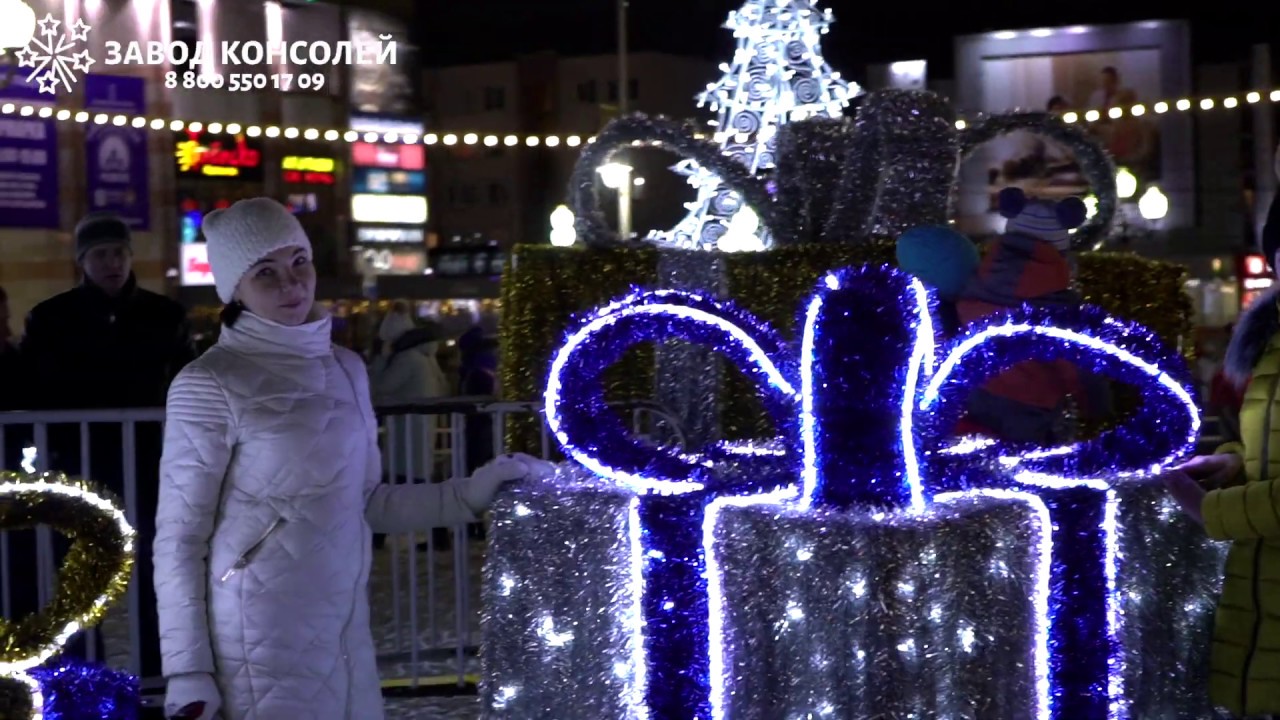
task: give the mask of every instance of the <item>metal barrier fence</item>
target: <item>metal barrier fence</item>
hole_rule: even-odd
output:
[[[475,687],[478,623],[480,526],[387,537],[386,547],[376,551],[370,576],[372,624],[386,687],[468,692]],[[141,511],[154,515],[154,507],[139,507],[154,502],[155,488],[140,487],[140,476],[153,485],[158,479],[159,445],[164,417],[163,409],[0,412],[0,470],[57,471],[102,482],[95,474],[110,474],[123,502],[127,518],[135,527],[148,528],[151,522],[139,523]],[[435,482],[468,475],[468,434],[488,436],[492,445],[489,453],[472,453],[472,464],[505,452],[505,423],[511,415],[541,414],[540,403],[495,402],[484,398],[451,398],[378,408],[385,480],[392,482]],[[57,575],[55,540],[49,526],[35,529],[35,578],[29,576],[30,561],[16,563],[13,532],[0,532],[0,609],[7,620],[32,609],[15,604],[15,592],[30,592],[33,580],[39,608],[46,606],[54,595]],[[140,580],[137,565],[124,602],[103,623],[106,658],[95,657],[94,642],[86,643],[87,656],[140,675],[142,593],[151,593],[150,578]],[[661,426],[664,437],[682,441],[681,431],[669,415],[652,402],[618,403],[619,412],[630,412],[637,433],[648,435]],[[552,445],[546,424],[542,423],[541,456],[550,458]],[[470,423],[491,423],[488,433],[477,433]],[[160,678],[146,677],[143,689],[160,686]]]

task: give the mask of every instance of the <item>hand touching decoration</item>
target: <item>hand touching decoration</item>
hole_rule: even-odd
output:
[[[570,335],[553,362],[545,399],[548,423],[568,455],[607,481],[637,493],[635,552],[659,560],[642,563],[635,590],[643,642],[634,648],[630,678],[636,711],[657,718],[723,718],[729,706],[736,651],[726,645],[723,617],[729,603],[716,562],[723,514],[736,506],[774,506],[801,513],[823,511],[887,513],[881,523],[909,525],[970,497],[995,497],[1024,506],[1044,533],[1044,564],[1036,595],[1037,639],[1028,665],[1031,714],[1037,718],[1122,717],[1125,691],[1116,659],[1121,619],[1115,595],[1114,483],[1156,474],[1181,459],[1195,440],[1200,422],[1177,357],[1141,328],[1088,308],[1070,311],[1022,310],[981,320],[944,348],[938,348],[933,298],[920,282],[893,269],[865,267],[830,274],[802,310],[800,357],[792,359],[774,331],[725,304],[678,292],[637,293],[594,314]],[[632,437],[604,403],[600,374],[634,342],[676,340],[711,343],[756,380],[779,431],[773,442],[752,446],[711,445],[690,453],[649,446]],[[1142,389],[1146,404],[1131,420],[1098,438],[1061,448],[1032,448],[974,439],[954,445],[948,435],[969,391],[1016,362],[1031,359],[1067,359]]]

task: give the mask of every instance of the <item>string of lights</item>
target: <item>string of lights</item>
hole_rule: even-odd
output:
[[[1149,113],[1158,114],[1166,114],[1170,112],[1186,112],[1197,110],[1206,112],[1218,109],[1235,109],[1247,105],[1255,105],[1263,101],[1265,95],[1259,91],[1251,91],[1242,95],[1208,96],[1196,99],[1190,98],[1183,98],[1171,101],[1160,101],[1149,104],[1136,104],[1128,108],[1113,107],[1106,110],[1106,118],[1111,119],[1120,119],[1127,115],[1131,117],[1141,117]],[[1092,123],[1102,120],[1102,110],[1091,109],[1083,112],[1071,111],[1062,114],[1063,121],[1070,124],[1079,122]],[[1280,89],[1269,91],[1265,96],[1271,103],[1280,103]],[[963,129],[966,125],[966,119],[960,119],[955,122],[958,129]]]
[[[72,123],[125,126],[156,131],[185,131],[273,138],[319,140],[350,143],[421,144],[432,146],[452,146],[576,148],[596,140],[594,135],[571,134],[563,135],[484,134],[473,132],[430,132],[421,135],[391,132],[383,133],[345,129],[265,125],[229,122],[187,120],[102,113],[8,102],[0,105],[0,115],[43,118]],[[1207,112],[1237,109],[1263,102],[1280,103],[1280,89],[1266,91],[1252,91],[1241,94],[1170,100],[1146,104],[1136,104],[1128,108],[1113,107],[1105,111],[1106,118],[1139,117],[1151,114],[1161,115],[1173,112]],[[1067,111],[1061,116],[1066,123],[1091,123],[1103,120],[1103,110]],[[963,129],[968,121],[962,117],[956,121],[957,128]]]

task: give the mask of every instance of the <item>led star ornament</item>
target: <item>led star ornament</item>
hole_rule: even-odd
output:
[[[553,362],[545,396],[547,423],[568,455],[606,481],[636,494],[630,527],[636,569],[632,626],[643,639],[632,646],[628,691],[638,717],[727,719],[738,713],[751,654],[767,650],[733,645],[730,612],[741,596],[720,566],[726,517],[757,507],[791,515],[819,512],[862,513],[881,525],[924,528],[974,502],[1016,507],[1035,530],[1033,576],[1028,582],[1033,630],[1022,668],[1026,678],[1009,680],[1008,693],[1026,687],[1027,697],[1012,699],[1035,719],[1126,718],[1121,636],[1124,620],[1117,593],[1116,483],[1147,477],[1189,454],[1199,431],[1199,415],[1190,395],[1184,362],[1141,327],[1108,316],[1097,309],[1023,310],[982,319],[950,343],[940,344],[933,297],[919,281],[891,268],[861,267],[827,275],[802,310],[800,353],[798,359],[773,330],[726,304],[680,292],[639,292],[596,312],[571,334]],[[636,342],[693,341],[716,347],[757,383],[779,434],[766,453],[721,444],[690,452],[652,446],[633,437],[604,401],[602,372]],[[1115,429],[1070,447],[1039,448],[984,441],[957,443],[949,434],[970,393],[999,372],[1027,359],[1064,359],[1142,390],[1145,406]]]

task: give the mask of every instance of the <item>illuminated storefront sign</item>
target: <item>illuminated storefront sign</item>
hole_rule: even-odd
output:
[[[358,167],[372,167],[402,170],[419,171],[425,169],[425,147],[420,144],[374,144],[362,142],[357,142],[352,144],[352,163]]]
[[[327,185],[333,185],[335,181],[335,172],[336,164],[334,159],[321,157],[287,156],[282,159],[283,180],[288,183]]]
[[[1265,256],[1258,254],[1248,254],[1238,258],[1237,276],[1239,280],[1240,288],[1241,308],[1247,308],[1274,285],[1274,277],[1268,268]]]
[[[356,194],[352,196],[352,220],[359,223],[386,223],[412,225],[421,225],[426,223],[428,218],[428,205],[425,197],[414,195],[390,195]]]
[[[206,243],[191,243],[181,245],[180,268],[181,285],[186,286],[211,286],[215,284],[208,258],[207,247]]]
[[[412,171],[377,168],[354,168],[352,175],[352,192],[360,194],[366,193],[375,194],[401,194],[405,195],[426,194],[427,188],[425,171]]]
[[[359,258],[367,274],[378,275],[423,275],[427,268],[426,250],[400,247],[385,247],[366,247],[361,251]]]
[[[201,133],[187,131],[179,134],[175,142],[176,169],[179,177],[194,177],[232,179],[250,181],[262,181],[262,150],[260,145],[243,135],[238,135],[233,138],[223,136],[203,137]]]
[[[363,226],[356,229],[356,243],[362,245],[371,244],[420,245],[424,243],[425,238],[423,228],[375,227]]]

